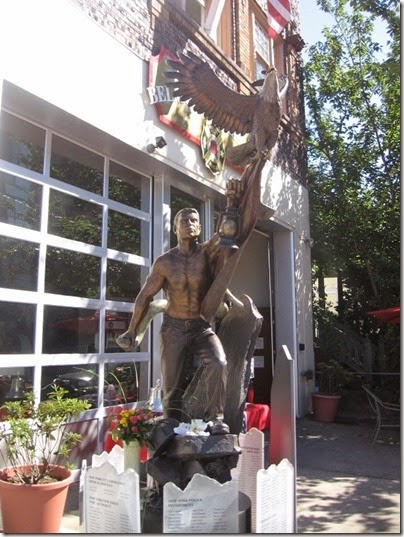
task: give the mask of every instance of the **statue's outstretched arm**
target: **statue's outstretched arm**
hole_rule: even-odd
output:
[[[157,314],[165,311],[167,306],[167,299],[156,299],[150,303],[148,308],[137,328],[136,334],[126,332],[117,337],[116,341],[119,346],[126,351],[132,350],[139,346],[151,322]]]

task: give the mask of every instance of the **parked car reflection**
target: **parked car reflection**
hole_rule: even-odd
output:
[[[72,397],[84,400],[90,403],[92,408],[98,407],[98,375],[90,371],[82,370],[58,375],[53,381],[53,383],[66,389],[68,393],[68,397]]]

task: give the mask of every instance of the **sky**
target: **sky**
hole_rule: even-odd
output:
[[[306,45],[306,48],[324,39],[321,33],[322,28],[326,25],[329,26],[332,24],[332,18],[321,10],[317,5],[316,0],[300,0],[301,31],[301,36]]]
[[[300,0],[301,32],[301,36],[306,45],[303,51],[319,41],[323,41],[323,37],[321,32],[324,26],[333,26],[333,21],[332,17],[322,11],[317,5],[316,0]],[[375,21],[375,39],[381,43],[386,43],[386,27],[384,23]]]

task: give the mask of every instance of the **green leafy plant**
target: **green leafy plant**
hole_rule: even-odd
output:
[[[321,41],[310,47],[306,52],[304,80],[308,139],[308,183],[310,203],[310,228],[314,243],[312,251],[312,267],[319,285],[318,292],[321,302],[326,300],[325,277],[337,277],[338,301],[336,309],[337,321],[381,347],[383,354],[383,371],[400,373],[400,332],[397,326],[378,323],[367,312],[400,303],[401,264],[400,249],[396,247],[400,240],[401,197],[400,98],[401,85],[400,72],[401,31],[399,3],[368,0],[318,0],[317,4],[328,15],[329,27],[323,29]],[[386,30],[381,40],[373,30],[377,20],[383,20]],[[321,346],[328,343],[322,337]]]
[[[353,378],[353,373],[336,360],[332,359],[317,364],[316,368],[315,383],[319,390],[319,394],[328,395],[339,395],[344,387],[348,385]]]
[[[82,412],[90,408],[90,404],[83,400],[65,397],[68,392],[64,388],[54,385],[48,399],[37,404],[33,392],[28,392],[24,401],[7,402],[1,407],[5,414],[7,420],[0,423],[0,439],[4,441],[5,449],[2,455],[7,468],[12,468],[15,475],[11,479],[0,473],[0,479],[26,484],[35,484],[53,481],[52,470],[56,464],[70,467],[68,459],[72,449],[81,441],[82,436],[67,429],[68,422]]]
[[[312,380],[313,380],[314,376],[313,370],[311,369],[309,369],[302,372],[301,375],[307,383],[308,382]]]

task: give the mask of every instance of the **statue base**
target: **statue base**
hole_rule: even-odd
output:
[[[173,483],[182,490],[185,489],[195,474],[202,474],[219,482],[224,483],[231,480],[231,469],[236,467],[241,450],[238,444],[238,436],[233,434],[203,435],[177,435],[173,429],[178,426],[177,420],[169,419],[162,419],[157,424],[149,440],[153,449],[153,455],[146,463],[146,471],[155,484],[152,488],[146,489],[142,503],[143,507],[143,533],[162,533],[163,519],[163,488],[166,483]],[[250,527],[250,500],[246,495],[239,493],[239,508],[240,528]]]
[[[214,479],[221,483],[224,483],[231,480],[231,469],[236,467],[241,450],[238,446],[237,436],[230,434],[223,435],[195,436],[184,436],[176,435],[164,439],[164,449],[157,448],[152,458],[146,462],[146,471],[160,487],[171,481],[183,491],[196,472]]]

